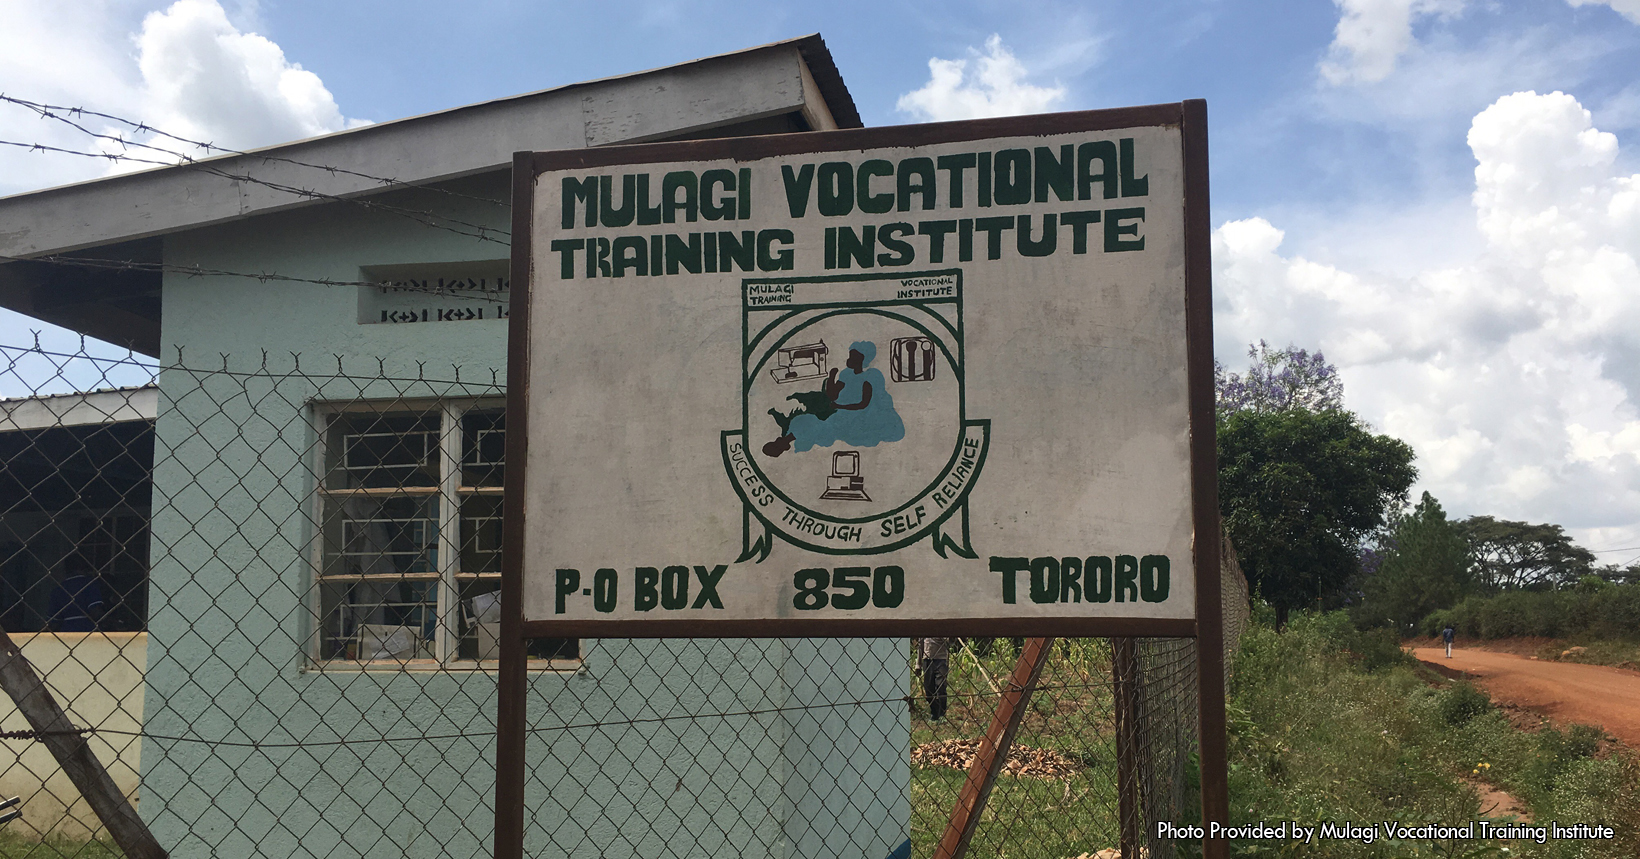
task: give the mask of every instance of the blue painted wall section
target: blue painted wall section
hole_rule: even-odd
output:
[[[488,856],[492,839],[495,675],[484,671],[313,670],[303,654],[314,625],[308,548],[314,540],[311,403],[318,401],[464,395],[483,390],[444,383],[385,383],[333,378],[338,362],[349,374],[450,379],[459,364],[462,378],[486,383],[505,368],[506,322],[492,318],[407,324],[359,324],[357,288],[168,274],[164,283],[163,361],[202,369],[259,370],[290,371],[296,352],[306,373],[273,380],[171,369],[162,373],[155,481],[151,602],[141,813],[174,856]],[[531,674],[527,851],[540,856],[907,856],[909,721],[903,700],[908,681],[904,641],[601,641],[579,671]],[[166,238],[166,263],[344,281],[360,280],[362,266],[505,259],[508,248],[430,228],[388,212],[332,202]],[[433,192],[410,191],[381,198],[395,205],[507,229],[508,209]],[[506,199],[505,177],[453,183],[460,193]],[[679,720],[684,713],[769,710],[759,715]],[[814,703],[886,698],[891,703],[792,710]],[[387,736],[443,739],[347,743]],[[229,746],[157,738],[180,737],[245,744]]]

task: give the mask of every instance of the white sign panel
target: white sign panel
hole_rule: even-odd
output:
[[[1007,133],[976,138],[959,123],[924,130],[913,143],[863,146],[847,133],[808,136],[807,147],[779,138],[648,147],[547,158],[530,191],[527,384],[513,393],[528,433],[523,473],[507,489],[525,495],[521,563],[525,621],[647,624],[832,620],[932,621],[1073,618],[1193,619],[1196,610],[1187,326],[1184,138],[1179,123],[1037,134],[1022,119]]]

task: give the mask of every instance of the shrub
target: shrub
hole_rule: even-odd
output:
[[[1424,636],[1438,636],[1450,622],[1459,633],[1463,632],[1458,622],[1458,613],[1456,609],[1444,609],[1430,613],[1421,623],[1421,631]]]
[[[1379,628],[1359,633],[1349,649],[1355,655],[1359,658],[1363,668],[1369,671],[1375,671],[1399,665],[1409,665],[1417,661],[1402,649],[1399,635],[1393,630],[1386,628]]]
[[[1488,696],[1483,692],[1467,681],[1459,681],[1452,684],[1442,693],[1438,703],[1437,711],[1443,723],[1454,727],[1466,724],[1474,718],[1491,710],[1492,705]]]
[[[1597,618],[1603,634],[1614,636],[1627,634],[1632,635],[1636,630],[1640,630],[1640,585],[1627,585],[1602,589],[1597,596]]]
[[[1583,859],[1590,856],[1618,856],[1631,857],[1640,855],[1640,829],[1632,824],[1640,818],[1640,764],[1633,756],[1615,756],[1602,760],[1583,758],[1572,762],[1558,778],[1559,788],[1539,816],[1539,823],[1551,818],[1562,825],[1573,823],[1602,824],[1614,827],[1616,839],[1603,845],[1572,840],[1550,841],[1540,853],[1547,859]]]
[[[1584,634],[1615,638],[1632,638],[1640,628],[1640,584],[1613,585],[1608,583],[1581,582],[1575,586],[1556,591],[1509,591],[1489,597],[1472,596],[1450,608],[1429,613],[1418,626],[1424,634],[1435,635],[1450,621],[1460,635],[1488,639],[1518,636],[1566,637]]]
[[[1593,758],[1603,734],[1599,729],[1584,725],[1572,725],[1564,732],[1547,725],[1538,732],[1534,759],[1524,774],[1524,781],[1530,789],[1542,795],[1549,795],[1555,791],[1564,773],[1580,760]]]

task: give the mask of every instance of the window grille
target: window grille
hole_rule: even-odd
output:
[[[319,663],[480,664],[498,659],[499,600],[505,425],[504,403],[492,400],[455,400],[438,402],[356,402],[316,406],[318,477],[315,514],[321,534],[316,546],[316,632],[312,655]],[[574,660],[579,646],[569,639],[536,643],[530,655],[543,660]]]

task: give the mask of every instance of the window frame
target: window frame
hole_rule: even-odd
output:
[[[448,671],[497,671],[499,660],[459,657],[463,637],[460,598],[465,585],[486,582],[500,583],[499,563],[494,571],[463,571],[462,512],[464,502],[482,497],[504,498],[504,485],[465,485],[464,418],[479,411],[505,411],[505,396],[483,397],[354,399],[342,401],[312,400],[308,405],[314,439],[309,454],[309,522],[312,533],[307,554],[307,618],[310,624],[303,653],[309,669],[320,671]],[[324,657],[326,618],[324,589],[327,584],[384,579],[435,582],[434,629],[431,658],[368,660],[338,656]],[[369,498],[408,497],[437,499],[434,571],[416,574],[326,574],[336,558],[327,556],[326,526],[332,514],[326,507],[332,501],[360,496]],[[331,488],[326,479],[342,467],[330,464],[333,451],[345,459],[345,451],[334,451],[331,435],[334,421],[348,415],[385,415],[402,413],[439,417],[433,449],[438,461],[438,478],[432,486]],[[578,671],[583,667],[582,650],[578,642],[574,657],[528,658],[529,670]]]

